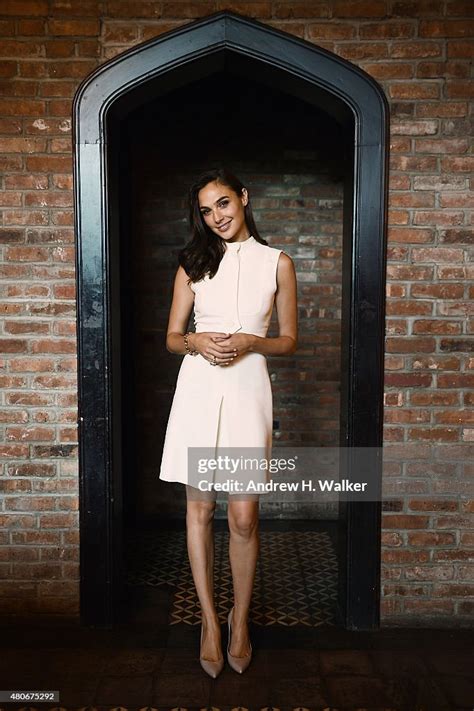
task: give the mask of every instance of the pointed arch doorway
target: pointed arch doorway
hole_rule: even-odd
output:
[[[153,96],[163,93],[219,71],[230,71],[272,85],[323,110],[343,127],[347,169],[344,179],[340,445],[349,448],[382,446],[386,230],[388,156],[388,103],[379,85],[361,69],[321,48],[253,20],[228,12],[221,12],[182,27],[136,47],[103,64],[82,82],[75,95],[73,119],[78,338],[81,622],[87,625],[110,626],[116,622],[120,595],[122,540],[122,497],[120,391],[122,373],[119,315],[112,305],[119,302],[119,254],[120,214],[114,148],[113,116],[123,116]],[[339,572],[339,608],[342,622],[347,629],[371,629],[379,627],[380,583],[380,501],[340,503]],[[381,479],[381,461],[374,457],[375,474]]]

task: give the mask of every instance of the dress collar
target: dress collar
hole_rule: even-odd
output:
[[[251,234],[246,240],[239,242],[226,242],[225,244],[227,250],[232,252],[237,251],[244,248],[244,249],[251,245],[251,244],[256,242],[255,238]]]

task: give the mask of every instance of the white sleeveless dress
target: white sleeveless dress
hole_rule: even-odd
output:
[[[218,455],[218,447],[263,447],[267,457],[271,456],[273,417],[273,399],[266,357],[261,353],[248,352],[238,356],[227,366],[212,366],[204,356],[185,354],[179,371],[165,437],[159,479],[172,482],[191,483],[188,479],[188,447],[213,447]],[[272,313],[277,285],[277,265],[281,250],[264,245],[251,236],[241,243],[225,243],[225,253],[213,278],[207,277],[190,285],[195,295],[194,310],[195,332],[212,331],[226,333],[242,332],[266,337]]]

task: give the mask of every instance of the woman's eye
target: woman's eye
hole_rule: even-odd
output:
[[[228,205],[229,201],[227,200],[224,201],[218,204],[219,208],[222,208]],[[206,216],[210,213],[209,212],[208,210],[202,210],[201,213],[201,215]]]

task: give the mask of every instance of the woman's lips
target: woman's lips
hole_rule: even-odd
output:
[[[218,228],[220,232],[221,231],[226,231],[230,225],[231,223],[231,221],[229,221],[229,222],[222,226]]]

